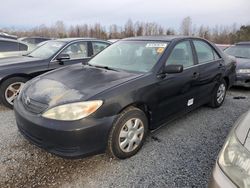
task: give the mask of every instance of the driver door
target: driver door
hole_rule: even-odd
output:
[[[79,63],[87,63],[91,57],[89,50],[90,42],[84,41],[79,41],[81,42],[76,42],[69,45],[63,50],[54,58],[53,59],[49,65],[50,70],[51,69],[55,69],[60,67],[74,64]],[[65,54],[69,56],[69,59],[59,60],[56,58],[63,54]]]
[[[169,57],[166,62],[165,66],[173,64],[179,65],[183,65],[184,69],[181,73],[168,74],[163,78],[160,79],[157,84],[158,90],[158,101],[157,112],[154,117],[156,117],[154,122],[160,122],[160,124],[167,121],[184,112],[192,109],[197,105],[196,97],[198,93],[198,87],[197,82],[199,74],[198,73],[198,68],[196,65],[193,50],[191,44],[189,40],[185,40],[178,43],[176,45],[173,49]],[[157,123],[154,124],[157,126]]]

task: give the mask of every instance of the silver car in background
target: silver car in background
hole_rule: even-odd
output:
[[[238,119],[233,128],[228,136],[224,145],[219,155],[217,160],[212,174],[212,178],[209,184],[209,188],[234,188],[238,187],[243,188],[249,188],[250,186],[250,127],[250,110],[244,114]]]

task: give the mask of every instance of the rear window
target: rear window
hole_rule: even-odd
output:
[[[225,50],[224,52],[230,55],[234,56],[238,58],[243,58],[250,59],[250,45],[235,45],[237,46],[233,46],[226,49]]]
[[[0,41],[0,52],[8,52],[15,51],[19,51],[19,47],[18,42],[6,41]]]
[[[194,44],[197,54],[199,63],[204,63],[212,61],[220,58],[213,48],[205,42],[201,41],[197,41],[199,40],[195,41],[194,40]]]

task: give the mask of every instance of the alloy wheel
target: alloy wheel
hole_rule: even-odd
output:
[[[8,103],[12,105],[14,104],[14,100],[16,99],[20,92],[20,91],[24,85],[24,83],[22,82],[17,82],[10,84],[5,91],[5,98]]]

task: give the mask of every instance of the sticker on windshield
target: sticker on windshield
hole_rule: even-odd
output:
[[[163,53],[163,52],[165,48],[164,48],[160,47],[162,48],[157,48],[157,53],[159,54]]]
[[[146,46],[146,48],[166,48],[167,46],[167,44],[165,43],[147,43]]]

